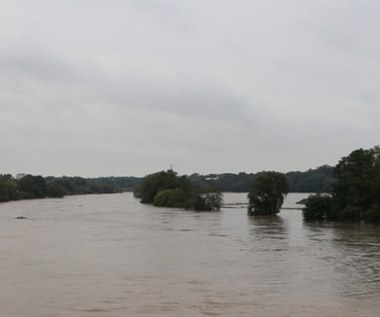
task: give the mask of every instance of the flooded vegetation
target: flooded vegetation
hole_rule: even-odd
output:
[[[34,316],[249,316],[267,317],[280,316],[314,316],[375,317],[380,310],[380,231],[377,225],[330,223],[304,223],[301,211],[284,209],[275,217],[248,217],[246,208],[247,194],[224,194],[226,207],[217,212],[202,213],[170,208],[160,208],[142,204],[129,193],[123,194],[74,196],[61,199],[48,199],[5,203],[0,205],[0,244],[1,266],[0,306],[2,315],[19,317]],[[284,203],[283,208],[297,208],[296,203],[308,195],[290,193]],[[16,217],[26,217],[22,221]]]

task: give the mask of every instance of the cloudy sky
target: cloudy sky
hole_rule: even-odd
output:
[[[380,143],[380,1],[374,0],[98,0],[0,0],[0,173],[28,173],[45,175],[114,176],[134,175],[139,176],[172,167],[181,174],[273,170],[283,171],[304,170],[326,164],[335,165],[341,157],[360,147],[368,148]]]

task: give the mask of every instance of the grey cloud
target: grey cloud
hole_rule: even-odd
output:
[[[12,78],[13,84],[29,86],[25,94],[36,95],[35,85],[39,83],[44,86],[47,91],[46,96],[36,96],[37,102],[41,102],[53,91],[57,91],[50,101],[61,103],[67,101],[64,107],[70,107],[70,100],[77,103],[88,101],[97,103],[102,102],[111,105],[149,110],[157,110],[179,114],[184,116],[209,117],[220,120],[236,120],[245,121],[251,114],[251,108],[249,103],[243,96],[239,96],[217,84],[203,83],[201,79],[195,82],[193,78],[182,80],[180,84],[172,79],[164,77],[157,79],[142,78],[138,73],[111,75],[104,70],[101,65],[86,61],[68,60],[51,51],[43,50],[36,51],[21,49],[14,49],[0,52],[0,71],[7,76],[1,76],[3,82]]]
[[[25,171],[46,174],[78,174],[82,175],[139,174],[165,168],[171,163],[180,168],[180,173],[195,172],[251,171],[262,169],[303,169],[326,163],[334,164],[337,158],[358,146],[374,145],[380,132],[377,120],[379,113],[379,36],[380,24],[377,14],[380,5],[373,1],[291,1],[270,0],[262,1],[188,1],[160,0],[69,1],[61,2],[16,0],[5,5],[0,15],[4,27],[0,31],[0,131],[7,136],[0,144],[7,153],[0,160],[5,172]]]
[[[378,40],[378,29],[380,24],[377,18],[377,13],[380,9],[380,4],[375,1],[364,1],[366,3],[354,1],[346,1],[332,9],[327,9],[319,14],[324,16],[324,23],[316,26],[317,31],[327,45],[329,47],[339,51],[342,55],[350,54],[354,56],[362,56],[368,58],[375,58],[379,55],[380,46]]]
[[[128,0],[127,2],[131,4],[135,8],[146,11],[146,12],[153,13],[161,20],[174,18],[183,21],[183,19],[188,17],[183,9],[183,5],[179,5],[177,1],[163,0]]]
[[[237,96],[221,88],[200,84],[192,85],[192,87],[181,86],[179,87],[169,82],[164,85],[155,82],[141,83],[136,87],[134,82],[131,85],[129,81],[125,82],[126,89],[120,88],[120,92],[111,95],[119,95],[120,99],[115,101],[121,106],[134,107],[142,108],[148,110],[157,110],[179,114],[183,116],[204,117],[208,117],[217,120],[232,120],[245,121],[250,114],[251,109],[247,101],[242,97]],[[127,88],[132,86],[132,89]]]
[[[18,52],[11,54],[0,54],[0,71],[11,75],[15,78],[38,80],[45,81],[70,81],[75,78],[68,69],[68,65],[57,59],[52,59],[50,55],[41,56],[40,54],[31,57],[31,52],[27,52],[26,54],[19,54]]]

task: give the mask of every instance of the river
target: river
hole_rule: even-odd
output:
[[[308,317],[378,317],[380,310],[380,227],[361,224],[308,224],[303,222],[301,210],[284,209],[277,217],[248,217],[244,206],[237,203],[246,203],[246,194],[225,194],[226,207],[219,212],[199,213],[177,209],[157,208],[139,203],[130,192],[125,194],[73,196],[62,199],[48,199],[0,203],[0,316],[18,317],[135,316],[189,317],[193,316]],[[287,208],[296,207],[295,202],[306,195],[290,194],[283,205]],[[14,219],[22,215],[27,219]]]

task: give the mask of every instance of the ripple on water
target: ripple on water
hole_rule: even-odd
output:
[[[136,316],[209,316],[300,317],[376,317],[380,309],[380,237],[378,227],[303,223],[302,214],[296,211],[282,211],[279,216],[270,218],[247,217],[246,210],[224,208],[220,213],[197,213],[142,205],[130,194],[73,197],[57,200],[23,201],[0,205],[0,253],[1,257],[0,284],[0,315],[21,317],[34,316],[64,316],[73,317],[102,316],[113,317]],[[245,202],[246,194],[226,196],[235,199],[230,203],[238,203],[238,196]],[[13,217],[25,214],[30,221],[15,221]]]

